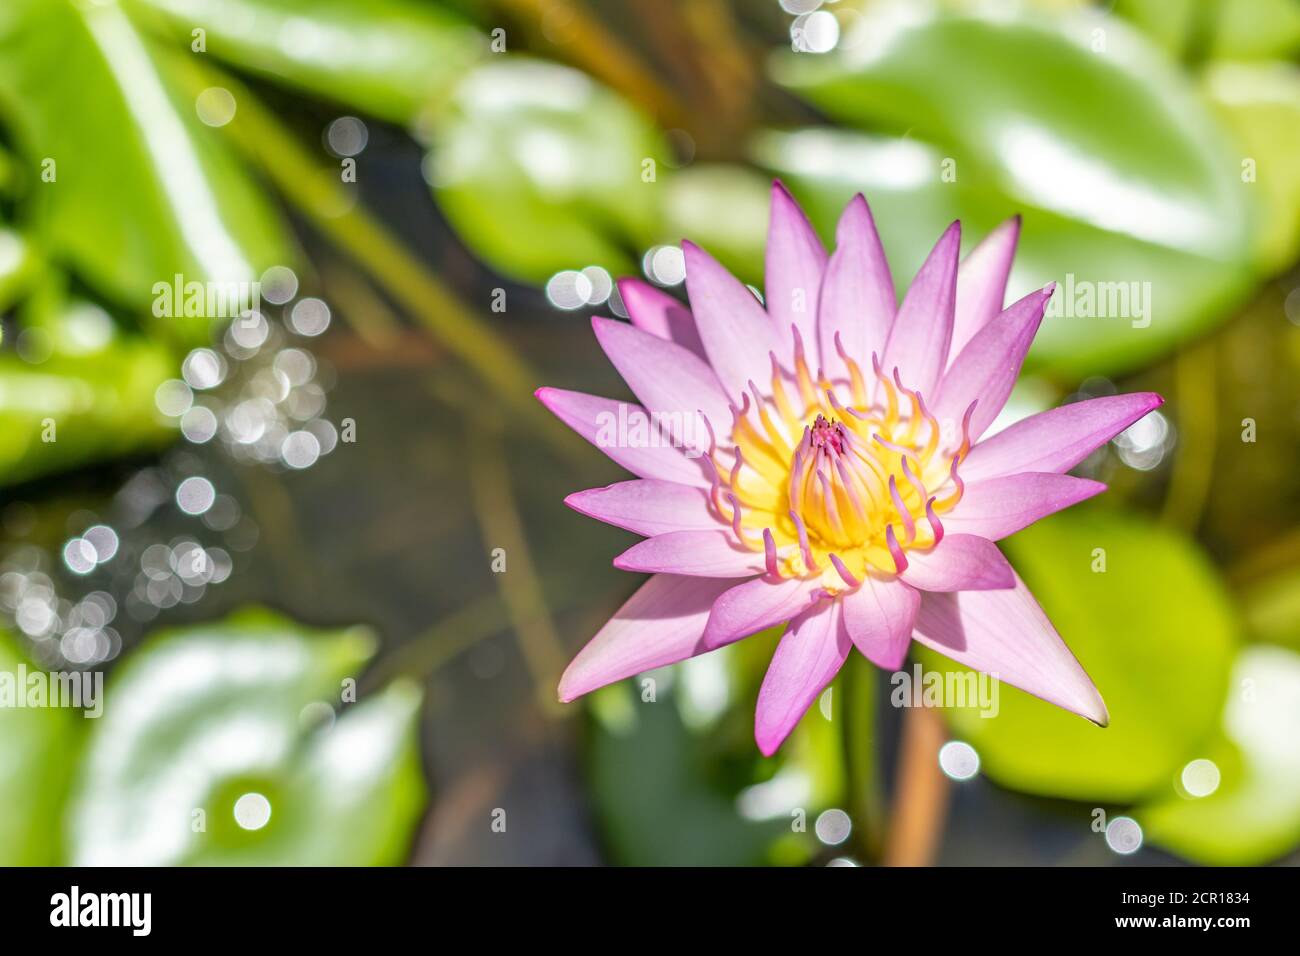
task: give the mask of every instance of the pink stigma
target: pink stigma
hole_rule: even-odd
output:
[[[840,423],[826,418],[819,413],[812,425],[810,435],[812,447],[818,449],[826,448],[838,455],[843,453],[845,435],[844,426]]]

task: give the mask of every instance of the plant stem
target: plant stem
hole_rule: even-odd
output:
[[[879,859],[884,839],[884,799],[881,786],[878,756],[879,738],[876,725],[877,692],[875,668],[863,656],[853,654],[844,672],[843,690],[845,698],[844,744],[848,781],[848,802],[853,820],[855,839],[864,860],[874,861]]]
[[[1179,415],[1179,445],[1162,514],[1163,521],[1193,532],[1200,521],[1213,477],[1213,464],[1216,451],[1217,379],[1216,342],[1208,342],[1181,352],[1175,362]]]
[[[905,708],[898,778],[884,858],[886,866],[928,866],[933,864],[943,834],[950,795],[949,782],[939,766],[938,752],[947,735],[942,718],[936,710],[923,707]]]
[[[343,262],[335,262],[332,257],[321,266],[319,278],[327,296],[340,304],[351,325],[361,340],[373,350],[382,351],[396,347],[402,337],[404,327],[363,276],[354,269],[342,268]]]
[[[640,55],[612,33],[577,0],[497,0],[498,6],[508,9],[529,22],[537,33],[554,44],[569,60],[633,101],[641,104],[659,121],[670,126],[682,125],[690,113],[674,93],[661,83],[659,77],[645,64]],[[544,22],[549,16],[557,26],[548,30]],[[559,39],[552,39],[557,30],[564,35]]]
[[[566,661],[564,650],[557,636],[543,590],[535,570],[519,513],[511,489],[499,428],[486,416],[468,417],[466,432],[470,483],[485,550],[489,555],[499,548],[506,564],[496,576],[502,599],[534,681],[540,705],[546,713],[558,712],[559,704],[555,690]]]

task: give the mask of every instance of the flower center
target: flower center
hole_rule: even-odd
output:
[[[839,456],[843,454],[848,437],[843,426],[833,419],[828,420],[824,415],[818,413],[809,434],[810,446],[819,452],[824,452],[829,456]]]
[[[835,339],[849,377],[833,381],[820,372],[813,378],[796,331],[794,372],[785,371],[773,355],[770,389],[762,393],[752,381],[741,408],[734,408],[730,449],[712,449],[714,506],[749,546],[765,550],[769,573],[792,577],[821,573],[827,590],[856,586],[865,573],[893,575],[907,568],[907,550],[932,548],[944,536],[940,516],[955,506],[963,491],[956,468],[970,447],[968,427],[973,404],[959,426],[951,422],[946,430],[927,410],[923,396],[903,385],[896,369],[886,376],[874,355],[870,379]]]

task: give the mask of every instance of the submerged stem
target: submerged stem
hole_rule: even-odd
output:
[[[490,554],[499,549],[506,564],[496,571],[502,600],[535,684],[540,704],[547,713],[554,713],[559,707],[556,688],[567,658],[557,634],[530,552],[519,513],[509,482],[509,475],[498,429],[488,421],[469,421],[466,431],[470,484],[485,551]]]

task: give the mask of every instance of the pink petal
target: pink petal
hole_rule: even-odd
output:
[[[709,431],[698,415],[703,413],[717,430],[731,423],[730,405],[710,367],[700,358],[685,348],[636,328],[630,324],[600,317],[592,317],[593,328],[603,349],[633,392],[653,414],[661,416],[669,433],[678,444],[704,453],[709,450]]]
[[[937,421],[959,427],[966,411],[972,402],[977,402],[969,427],[972,439],[978,439],[1001,411],[1017,379],[1026,354],[1038,329],[1051,293],[1049,289],[1031,293],[1003,311],[977,334],[957,357],[944,375],[932,408]]]
[[[1109,716],[1099,693],[1022,581],[1017,577],[1015,588],[924,595],[913,635],[920,642],[959,663],[994,676],[1001,680],[1105,727]]]
[[[887,670],[897,670],[904,661],[910,641],[914,621],[921,599],[920,593],[901,581],[876,579],[868,575],[860,587],[842,597],[844,623],[850,637],[861,653],[878,666]]]
[[[727,395],[738,404],[750,381],[765,382],[771,378],[770,353],[783,354],[790,336],[788,332],[782,337],[753,293],[706,252],[688,241],[682,243],[686,264],[686,285],[697,328],[710,362]]]
[[[673,447],[669,438],[649,429],[650,416],[642,406],[578,392],[546,387],[537,390],[536,397],[563,422],[621,466],[637,476],[708,488],[710,484],[702,459],[689,457],[679,448]],[[632,443],[624,439],[638,433],[627,424],[637,422],[645,424],[646,443]]]
[[[932,395],[948,357],[952,333],[957,269],[960,240],[960,222],[954,222],[942,235],[916,275],[895,317],[882,360],[883,371],[889,376],[897,366],[902,384],[927,396]]]
[[[819,304],[818,319],[822,366],[829,373],[846,376],[847,372],[838,356],[835,339],[838,332],[845,353],[869,372],[871,354],[882,355],[897,306],[892,277],[868,204],[859,193],[848,204],[837,226],[836,246],[825,271]]]
[[[816,331],[819,293],[828,256],[806,215],[783,185],[777,180],[772,189],[770,220],[765,255],[766,312],[775,323],[777,334],[783,342],[790,337],[790,325],[797,326],[805,343],[815,350],[817,341]]]
[[[927,551],[909,550],[907,554],[908,565],[899,577],[912,587],[926,591],[986,590],[1013,587],[1015,582],[1014,570],[994,543],[986,538],[970,534],[948,533],[939,544]]]
[[[1096,398],[1062,406],[1026,418],[974,446],[959,468],[964,480],[970,481],[1026,472],[1064,472],[1074,467],[1096,449],[1164,402],[1160,394],[1144,392]]]
[[[621,482],[570,494],[564,502],[578,512],[615,526],[649,536],[684,530],[719,530],[724,524],[709,507],[709,494],[705,489],[665,481],[643,479]]]
[[[640,279],[628,277],[617,281],[620,296],[629,314],[632,324],[641,330],[689,349],[702,359],[707,360],[693,317],[686,306],[668,293]]]
[[[723,593],[715,603],[705,630],[702,643],[705,648],[712,649],[734,641],[791,619],[807,609],[813,594],[819,587],[819,578],[806,579],[792,578],[775,581],[768,577],[762,577],[740,584]]]
[[[701,651],[698,645],[712,605],[720,593],[732,585],[733,581],[657,574],[648,580],[615,614],[577,655],[561,677],[558,690],[560,700],[566,702],[612,682],[694,656]]]
[[[841,621],[841,610],[837,600],[824,600],[791,621],[774,654],[758,694],[755,728],[756,742],[765,757],[773,754],[817,697],[837,674],[853,645]]]
[[[958,270],[954,326],[950,354],[950,363],[974,336],[1003,310],[1007,283],[1013,260],[1021,227],[1021,217],[1017,215],[1001,224],[981,241],[962,261]]]
[[[658,535],[638,543],[614,559],[614,566],[624,570],[721,578],[748,577],[765,570],[763,552],[745,550],[736,543],[734,535],[729,531],[679,531]]]
[[[1039,519],[1098,494],[1106,489],[1105,483],[1053,473],[1028,472],[973,482],[966,485],[963,496],[951,512],[941,517],[944,529],[952,534],[976,535],[991,540],[997,540],[1021,530]]]

